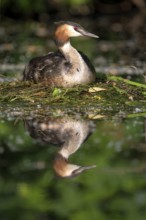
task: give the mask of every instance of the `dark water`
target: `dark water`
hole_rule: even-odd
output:
[[[144,220],[146,216],[146,118],[142,116],[140,117],[120,117],[115,115],[109,118],[107,117],[91,120],[78,115],[73,117],[70,116],[58,117],[47,116],[43,117],[13,117],[9,116],[1,118],[0,125],[0,219],[63,219],[115,219],[136,220]],[[73,178],[61,178],[57,176],[53,169],[54,159],[61,147],[71,152],[76,151],[68,158],[68,163],[75,164],[82,166],[92,165],[96,165],[96,168],[87,170]]]

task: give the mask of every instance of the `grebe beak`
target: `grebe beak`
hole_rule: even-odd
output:
[[[80,33],[84,36],[96,38],[98,38],[100,37],[96,35],[89,32],[87,32],[87,31],[82,29],[81,31],[80,29]]]

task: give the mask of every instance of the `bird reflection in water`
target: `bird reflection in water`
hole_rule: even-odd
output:
[[[25,120],[25,126],[29,133],[31,137],[32,137],[40,141],[49,144],[59,145],[59,149],[56,154],[54,159],[53,166],[55,173],[59,176],[64,178],[73,177],[78,175],[84,171],[92,168],[96,167],[95,165],[87,166],[81,166],[69,163],[69,157],[78,150],[83,142],[87,140],[87,138],[91,135],[94,130],[94,126],[93,122],[84,120],[82,119],[75,119],[67,117],[63,118],[54,118],[36,119],[38,118],[33,119]]]

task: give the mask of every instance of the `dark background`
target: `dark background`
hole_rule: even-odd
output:
[[[30,0],[4,0],[2,1],[1,2],[1,18],[3,19],[6,17],[12,18],[17,20],[21,20],[32,19],[39,20],[62,19],[66,19],[72,17],[85,17],[89,16],[90,18],[94,18],[100,15],[101,14],[114,14],[125,13],[125,16],[133,11],[139,11],[144,12],[145,4],[145,0],[89,0],[41,0],[43,1],[37,0],[36,1]]]
[[[85,44],[80,43],[79,37],[75,46],[78,50],[85,51],[85,53],[93,62],[96,67],[103,67],[95,69],[98,72],[110,72],[120,74],[124,72],[134,74],[138,72],[138,75],[144,74],[146,69],[145,58],[146,16],[146,0],[65,0],[8,0],[4,0],[0,2],[1,21],[0,36],[0,41],[2,44],[2,50],[3,54],[0,56],[0,60],[8,65],[10,63],[25,63],[33,57],[39,54],[44,54],[51,50],[55,50],[53,39],[53,35],[54,21],[65,20],[70,20],[78,23],[91,32],[96,33],[100,37],[96,44],[89,38],[89,43]],[[105,66],[112,67],[116,65],[122,65],[121,69],[110,69],[106,70]],[[41,42],[43,47],[38,49],[36,47]],[[126,65],[135,67],[135,69],[128,69]],[[15,54],[12,53],[15,49]],[[21,69],[25,67],[23,65]]]

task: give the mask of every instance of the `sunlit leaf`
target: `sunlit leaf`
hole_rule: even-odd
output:
[[[97,119],[104,118],[106,116],[98,114],[92,114],[92,113],[88,115],[88,118],[93,119]]]
[[[102,91],[106,90],[106,89],[98,87],[90,87],[88,91],[91,93]]]

